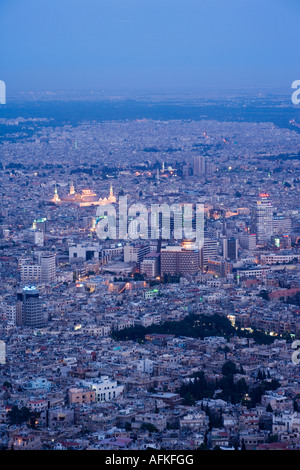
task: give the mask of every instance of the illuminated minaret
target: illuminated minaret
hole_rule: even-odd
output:
[[[72,195],[76,194],[75,193],[75,190],[73,181],[71,181],[69,194]]]
[[[110,191],[108,201],[111,202],[116,202],[116,198],[113,193],[113,187],[111,182],[110,187]]]
[[[91,225],[90,231],[94,232],[95,230],[96,232],[96,218],[93,218],[92,223],[92,227]]]
[[[60,199],[57,192],[57,186],[55,186],[55,190],[53,200],[52,198],[52,202],[56,203],[60,202]]]

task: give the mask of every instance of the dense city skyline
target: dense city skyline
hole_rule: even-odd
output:
[[[1,0],[0,9],[0,450],[97,450],[99,463],[143,468],[143,463],[180,465],[184,463],[199,465],[201,450],[300,450],[300,172],[300,133],[298,24],[300,5],[296,0],[84,0]]]

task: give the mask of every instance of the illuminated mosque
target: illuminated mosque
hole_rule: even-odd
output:
[[[103,205],[114,203],[116,203],[116,198],[113,193],[113,188],[111,183],[110,188],[109,197],[101,198],[99,200],[97,194],[93,190],[87,189],[83,189],[80,193],[76,193],[73,182],[71,182],[69,193],[65,196],[60,199],[57,192],[57,188],[55,185],[55,190],[54,197],[50,200],[56,204],[60,203],[74,203],[82,207],[94,206]]]

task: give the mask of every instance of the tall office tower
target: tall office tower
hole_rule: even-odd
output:
[[[218,253],[217,251],[218,249],[218,244],[217,240],[209,238],[204,238],[204,242],[203,246],[200,251],[200,265],[202,270],[206,269],[208,265],[208,260],[211,259],[209,260],[215,259]]]
[[[16,304],[16,326],[20,326],[24,325],[25,321],[24,316],[23,306],[23,302],[19,300],[18,300]]]
[[[170,246],[161,250],[161,275],[168,274],[172,275],[176,275],[183,274],[181,275],[192,274],[198,272],[199,268],[199,250],[185,250],[181,247],[174,246]]]
[[[6,343],[2,340],[0,340],[0,364],[4,365],[5,363],[6,365]]]
[[[44,232],[42,231],[36,230],[38,231],[35,231],[33,236],[34,242],[34,244],[41,247],[44,246]]]
[[[183,166],[182,170],[183,176],[185,179],[189,177],[190,174],[189,169],[190,168],[188,163],[184,165]]]
[[[206,170],[206,166],[205,157],[201,156],[194,156],[193,159],[193,174],[196,176],[200,176],[205,174]]]
[[[225,237],[227,233],[227,227],[226,216],[226,212],[224,209],[222,212],[222,233]]]
[[[265,244],[270,237],[272,236],[273,232],[273,206],[268,193],[263,193],[259,195],[259,198],[257,202],[254,213],[254,218],[255,232],[257,236],[257,244]]]
[[[273,220],[273,234],[276,235],[289,234],[291,231],[291,218],[287,217],[282,214],[275,214]]]
[[[4,313],[7,323],[8,326],[16,326],[17,324],[17,311],[16,302],[14,301],[10,302],[8,302],[4,303],[3,307],[4,309]]]
[[[24,234],[24,241],[27,241],[38,246],[43,246],[44,244],[44,232],[40,231],[30,228]]]
[[[224,238],[223,241],[223,259],[229,259],[233,261],[236,261],[238,256],[238,242],[236,238]]]
[[[47,284],[51,284],[54,280],[55,282],[56,274],[56,258],[55,254],[51,253],[42,253],[40,258],[41,272],[41,282]]]
[[[45,218],[38,218],[40,219],[35,219],[33,223],[32,228],[35,230],[40,231],[45,233],[47,228],[47,219]]]
[[[238,240],[235,238],[233,237],[227,240],[227,254],[229,259],[233,261],[236,261],[238,257]]]
[[[26,286],[22,291],[17,294],[17,300],[22,303],[22,307],[23,325],[35,328],[40,328],[45,326],[45,321],[43,308],[42,301],[39,296],[39,291],[33,286]]]
[[[215,172],[216,170],[216,165],[214,163],[207,161],[206,160],[205,170],[206,174],[211,174]]]
[[[247,232],[243,232],[239,234],[239,243],[242,248],[248,250],[255,250],[256,248],[256,234],[251,234]]]

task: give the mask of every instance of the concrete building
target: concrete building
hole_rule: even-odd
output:
[[[40,258],[41,272],[41,282],[46,284],[50,284],[54,282],[56,277],[56,258],[55,254],[51,253],[44,253],[46,254],[41,254]]]
[[[122,385],[118,385],[117,381],[111,379],[107,376],[102,376],[101,378],[90,381],[83,381],[83,385],[88,387],[93,390],[95,390],[95,397],[97,402],[104,402],[109,401],[123,394],[124,387]]]
[[[22,313],[24,325],[35,328],[40,328],[45,326],[45,321],[42,301],[39,296],[39,291],[33,286],[26,286],[21,292],[17,294],[18,301],[22,303]]]
[[[199,250],[185,250],[181,247],[175,247],[171,246],[161,250],[161,275],[169,274],[172,275],[180,275],[193,274],[199,271]]]

